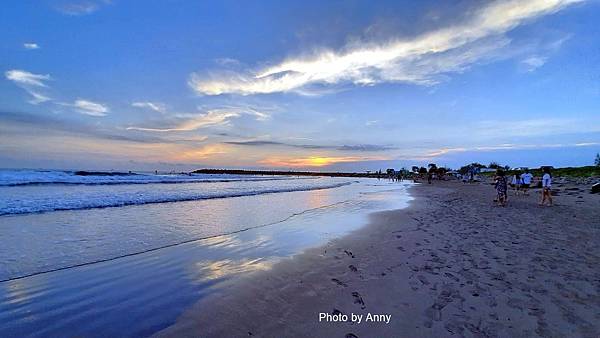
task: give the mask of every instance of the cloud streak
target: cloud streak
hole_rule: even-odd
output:
[[[106,116],[109,111],[109,107],[103,104],[83,99],[78,99],[71,103],[57,103],[57,104],[74,108],[75,111],[81,114],[96,117],[102,117]]]
[[[467,147],[445,148],[430,151],[424,155],[415,157],[417,159],[423,160],[435,158],[452,153],[473,152],[487,152],[509,150],[527,150],[536,149],[559,148],[586,147],[590,147],[600,145],[600,142],[582,142],[578,143],[550,143],[528,144],[504,144],[484,146]]]
[[[390,159],[385,157],[366,157],[344,156],[323,156],[325,157],[317,156],[312,156],[308,157],[288,158],[273,157],[258,161],[262,165],[273,167],[321,167],[339,163],[356,162],[364,161],[383,160]]]
[[[511,42],[503,34],[535,18],[556,12],[572,4],[583,0],[513,0],[494,2],[478,10],[467,21],[422,34],[411,39],[399,40],[382,44],[371,43],[346,48],[342,52],[326,51],[309,58],[293,58],[271,67],[254,72],[239,72],[227,71],[203,75],[192,72],[188,83],[193,90],[204,95],[237,94],[246,95],[282,92],[301,92],[307,87],[315,85],[330,85],[344,83],[352,83],[356,85],[372,85],[384,82],[397,82],[424,85],[430,85],[439,82],[439,75],[451,72],[459,72]]]
[[[86,15],[96,12],[103,4],[108,4],[112,1],[109,0],[100,0],[96,1],[90,0],[84,0],[82,1],[73,1],[59,5],[56,9],[60,12],[67,15],[73,16],[77,16]]]
[[[23,47],[28,50],[33,50],[38,49],[40,48],[38,44],[36,43],[25,43],[24,42]]]
[[[166,110],[165,105],[160,103],[146,102],[134,102],[131,104],[133,107],[149,109],[157,112],[164,113]]]
[[[52,99],[45,95],[41,93],[40,89],[48,88],[45,82],[51,79],[50,75],[46,74],[37,74],[31,73],[27,71],[21,70],[10,70],[5,72],[5,77],[29,93],[33,97],[28,102],[32,104],[37,104],[48,101]]]
[[[133,130],[153,132],[181,132],[192,131],[211,126],[226,125],[230,123],[232,119],[241,117],[243,115],[249,115],[253,116],[258,120],[266,120],[270,115],[251,108],[240,108],[230,107],[232,108],[212,109],[202,114],[180,114],[176,115],[176,120],[173,127],[163,128],[132,126],[125,129],[129,130]]]
[[[259,147],[282,146],[303,149],[312,149],[335,150],[346,151],[369,152],[392,150],[397,148],[391,146],[377,145],[366,144],[350,145],[322,145],[300,144],[295,144],[275,141],[253,140],[251,141],[232,141],[222,142],[231,145],[246,146]]]

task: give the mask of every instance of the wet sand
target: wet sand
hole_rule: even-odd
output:
[[[315,337],[429,337],[461,336],[474,337],[599,337],[600,330],[600,194],[591,195],[585,187],[559,186],[554,207],[538,207],[539,190],[532,190],[530,196],[516,196],[510,191],[508,206],[504,208],[493,205],[494,191],[490,185],[435,181],[433,185],[422,184],[412,188],[411,193],[415,198],[408,209],[371,214],[369,225],[349,235],[281,262],[268,271],[259,272],[226,286],[222,291],[200,301],[182,315],[176,324],[160,332],[156,336]],[[351,322],[351,314],[391,314],[390,322]],[[319,313],[348,314],[348,322],[319,322]]]

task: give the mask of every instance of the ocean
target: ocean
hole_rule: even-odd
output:
[[[301,253],[304,249],[321,245],[368,223],[368,213],[405,207],[410,200],[407,188],[410,184],[371,179],[317,177],[176,174],[123,174],[111,175],[50,170],[0,170],[0,336],[46,336],[50,335],[113,336],[147,336],[174,323],[184,310],[207,294],[220,291],[225,282],[254,272],[268,269],[279,260]]]

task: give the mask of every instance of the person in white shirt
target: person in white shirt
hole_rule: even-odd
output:
[[[512,188],[513,186],[515,196],[518,196],[519,191],[521,187],[521,178],[519,173],[518,172],[513,175],[511,182]]]
[[[521,184],[522,191],[524,195],[529,195],[528,192],[528,188],[529,190],[532,181],[533,175],[528,171],[530,170],[526,170],[524,174],[521,175],[522,185]]]
[[[553,204],[551,193],[551,189],[552,179],[550,172],[550,168],[548,167],[544,167],[543,170],[544,174],[542,178],[542,199],[540,203],[540,205],[544,205],[546,201],[547,199],[551,207]]]

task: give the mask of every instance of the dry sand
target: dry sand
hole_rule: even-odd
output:
[[[435,181],[433,185],[421,184],[410,190],[416,198],[408,209],[373,214],[369,225],[345,237],[277,264],[272,270],[257,273],[232,283],[218,294],[205,298],[186,312],[175,325],[161,332],[159,336],[245,337],[436,337],[455,336],[478,337],[600,337],[600,194],[592,195],[573,186],[561,186],[554,207],[538,207],[539,190],[533,190],[529,197],[510,195],[508,207],[502,208],[493,205],[494,190],[490,185]],[[391,314],[391,323],[318,322],[320,312],[354,314]]]

